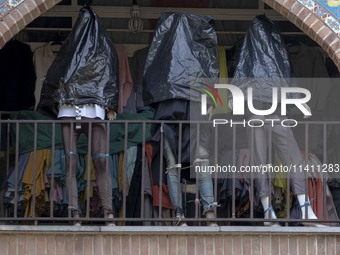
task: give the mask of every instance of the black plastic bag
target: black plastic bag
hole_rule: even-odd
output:
[[[118,59],[116,51],[105,29],[101,23],[96,13],[89,6],[81,9],[76,24],[62,46],[56,58],[48,71],[44,81],[41,94],[41,98],[38,109],[43,111],[56,113],[58,108],[58,104],[74,105],[97,104],[110,109],[117,111],[118,105]]]
[[[200,101],[202,92],[201,87],[203,82],[213,86],[217,81],[219,70],[217,39],[215,31],[211,24],[213,20],[209,17],[202,17],[197,15],[182,13],[166,13],[161,15],[156,27],[153,40],[151,44],[145,65],[143,83],[143,97],[145,105],[147,105],[169,99],[180,99]]]
[[[298,87],[290,62],[288,52],[286,46],[277,26],[269,19],[265,15],[260,15],[253,20],[247,32],[239,54],[233,80],[230,83],[237,86],[243,91],[246,100],[247,96],[247,88],[250,87],[254,88],[253,93],[253,99],[259,102],[270,103],[272,102],[272,87]],[[295,93],[289,93],[287,98],[299,98],[299,94]],[[227,95],[231,98],[231,92]]]

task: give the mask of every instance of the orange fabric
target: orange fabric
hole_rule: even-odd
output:
[[[168,187],[167,185],[163,183],[162,186],[162,207],[170,209],[174,209],[173,208],[170,198],[169,194]],[[157,185],[153,186],[152,185],[153,199],[153,206],[159,207],[159,186],[155,186]]]
[[[152,160],[153,148],[150,142],[149,142],[145,144],[145,151],[148,161],[148,166],[150,174],[150,179],[152,188],[153,198],[153,206],[159,206],[159,187],[158,185],[154,185],[151,169]],[[164,208],[173,209],[169,194],[168,187],[167,185],[163,183],[162,186],[162,207]]]
[[[328,209],[327,211],[326,209],[326,214],[324,217],[324,190],[322,182],[318,173],[317,174],[317,178],[309,178],[308,181],[308,193],[311,205],[314,212],[316,216],[320,219],[329,219]]]
[[[145,145],[145,150],[148,161],[148,166],[150,170],[150,175],[152,180],[151,166],[152,160],[152,158],[153,148],[150,142],[147,142]],[[152,186],[152,181],[151,184]]]

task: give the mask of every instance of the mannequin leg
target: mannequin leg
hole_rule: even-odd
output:
[[[271,206],[269,208],[269,196],[264,196],[260,198],[262,206],[263,206],[264,212],[264,218],[267,219],[277,219],[277,217],[274,210]],[[280,225],[276,222],[264,222],[264,225],[267,226],[280,227]]]
[[[248,142],[249,149],[253,142],[254,148],[254,152],[253,150],[254,158],[254,165],[256,166],[265,165],[269,163],[267,160],[268,136],[268,127],[266,126],[259,128],[247,128]],[[269,185],[268,174],[256,173],[255,174],[254,184],[264,210],[264,219],[275,219],[277,218],[274,211],[271,206],[269,202],[269,191],[270,193]],[[264,222],[264,226],[280,226],[277,222]],[[255,118],[258,119],[262,119],[261,116],[253,116],[249,119]],[[253,140],[251,134],[253,131]]]
[[[98,123],[94,123],[92,130],[92,158],[95,170],[98,187],[100,196],[102,203],[105,218],[113,218],[112,199],[112,178],[111,173],[109,167],[106,167],[106,162],[108,159],[109,154],[105,154],[106,142],[105,143],[106,131],[105,124]],[[114,225],[111,221],[111,223],[108,222],[107,225]]]
[[[78,193],[76,176],[77,166],[77,148],[76,144],[80,134],[80,131],[73,128],[72,137],[70,137],[71,133],[71,124],[62,124],[62,135],[64,148],[66,167],[65,182],[66,180],[66,189],[68,201],[68,208],[72,218],[79,218],[81,213],[78,208]],[[78,220],[73,223],[78,226],[81,224]],[[67,118],[61,118],[64,119],[69,119]]]
[[[316,215],[314,213],[308,199],[308,195],[306,201],[306,195],[304,194],[298,194],[296,195],[300,205],[301,213],[301,218],[304,219],[318,219]],[[320,224],[313,222],[303,222],[303,225],[318,227],[329,227],[326,225]],[[306,215],[306,205],[307,207],[307,218]]]
[[[176,165],[176,161],[174,156],[169,145],[169,143],[167,139],[165,137],[164,142],[164,156],[166,160],[167,174],[167,182],[170,198],[176,214],[176,225],[184,226],[188,225],[183,221],[184,217],[184,212],[182,208],[182,194],[180,193],[178,197],[178,185],[180,185],[180,180],[178,180],[178,173],[180,166],[181,165]]]
[[[297,144],[292,132],[291,128],[284,127],[280,126],[275,126],[273,129],[273,145],[277,154],[281,161],[283,165],[287,166],[290,165],[303,165],[304,161],[302,157],[301,152]],[[303,173],[299,171],[293,171],[289,173],[292,190],[294,194],[305,194],[305,177]]]
[[[203,211],[203,215],[205,215],[207,219],[208,218],[214,218],[215,216],[214,211],[214,207],[217,205],[214,202],[213,185],[212,181],[211,174],[207,172],[200,172],[202,171],[198,172],[198,187],[201,199],[202,199]],[[208,157],[208,153],[206,149],[202,146],[200,144],[199,149],[199,154],[198,158],[194,161],[194,165],[197,166],[203,167],[208,166],[210,165]],[[218,225],[214,222],[208,222],[208,226],[216,226]]]
[[[291,164],[296,165],[303,165],[304,161],[291,129],[279,126],[277,126],[273,131],[273,137],[274,141],[275,149],[278,155],[281,160],[283,165],[287,165]],[[305,203],[306,199],[305,188],[305,177],[303,173],[296,171],[298,172],[291,172],[290,175],[293,193],[297,196],[301,209],[301,215],[302,219],[313,219],[317,219],[317,217],[308,203],[308,197],[307,200],[307,204]],[[325,225],[305,222],[304,225],[323,226]],[[307,214],[307,218],[306,217],[305,206],[307,206]]]
[[[308,200],[308,196],[306,201],[306,195],[304,194],[298,194],[297,197],[298,200],[301,208],[301,218],[304,219],[317,219],[317,217],[314,213],[311,206],[310,207]],[[305,206],[307,206],[307,213],[308,217],[306,217],[306,213]]]
[[[268,164],[267,159],[268,137],[268,131],[266,126],[262,127],[254,128],[247,128],[248,144],[249,149],[250,147],[250,153],[253,153],[254,159],[253,165],[258,166]],[[255,173],[254,176],[254,182],[256,190],[260,198],[264,196],[269,196],[269,183],[267,174]],[[261,119],[261,116],[251,116],[250,119],[254,118]],[[255,150],[251,151],[251,143],[254,149]],[[251,136],[253,132],[253,137]]]

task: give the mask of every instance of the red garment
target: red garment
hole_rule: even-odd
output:
[[[327,208],[326,210],[326,214],[324,217],[324,190],[322,181],[318,173],[315,174],[317,174],[317,178],[309,178],[308,181],[308,193],[311,205],[314,212],[318,219],[330,219],[329,214]],[[325,223],[325,225],[330,225],[327,223]],[[300,209],[304,210],[304,207]]]
[[[163,183],[162,186],[162,206],[163,208],[174,209],[171,202],[169,194],[168,187],[167,185]],[[155,185],[156,186],[152,186],[153,198],[153,206],[158,207],[159,205],[159,186]]]
[[[147,142],[145,145],[145,150],[148,161],[148,165],[150,172],[150,176],[152,176],[151,171],[151,166],[152,158],[153,148],[150,142]],[[151,183],[152,185],[152,182]]]
[[[148,142],[145,146],[145,152],[148,159],[148,164],[150,175],[152,189],[153,197],[153,206],[157,207],[158,205],[159,207],[159,186],[153,184],[153,179],[151,171],[151,166],[153,149],[152,144]],[[173,209],[172,203],[171,202],[167,185],[163,183],[162,186],[162,207],[164,208]]]
[[[133,85],[130,69],[127,55],[126,50],[123,45],[114,44],[114,46],[117,52],[119,63],[119,94],[118,109],[118,113],[122,113],[123,109],[126,105],[128,99],[132,91]]]

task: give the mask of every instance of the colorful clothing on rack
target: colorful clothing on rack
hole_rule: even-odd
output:
[[[44,199],[43,192],[45,188],[44,176],[47,169],[46,159],[48,150],[38,150],[36,153],[36,162],[35,167],[36,165],[35,177],[34,174],[34,152],[31,153],[25,173],[22,179],[22,182],[25,186],[25,191],[24,198],[27,203],[27,205],[25,213],[25,217],[31,217],[33,214],[33,210],[36,210],[35,215],[36,217],[40,214],[36,211],[41,207],[40,204],[45,202]],[[35,202],[35,208],[33,208],[33,198],[34,194],[36,199]],[[34,178],[35,180],[35,192],[33,189]]]

